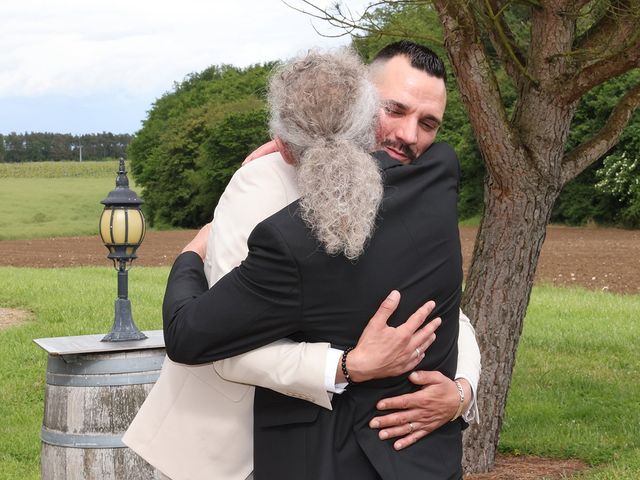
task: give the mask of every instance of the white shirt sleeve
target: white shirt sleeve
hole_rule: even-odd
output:
[[[469,423],[480,422],[476,398],[477,387],[481,370],[481,359],[480,352],[475,335],[475,331],[468,317],[460,309],[459,324],[458,351],[458,363],[455,378],[458,379],[464,378],[468,381],[471,387],[471,392],[472,398],[468,408],[463,414],[463,419]]]

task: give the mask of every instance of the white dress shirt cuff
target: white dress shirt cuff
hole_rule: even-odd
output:
[[[347,385],[346,383],[342,383],[336,384],[335,382],[336,372],[342,356],[343,351],[332,348],[328,348],[327,352],[325,366],[325,385],[327,392],[339,394],[343,393]]]
[[[468,376],[464,374],[456,374],[456,380],[461,379],[465,379],[469,383],[471,391],[471,400],[467,409],[462,413],[462,417],[468,424],[475,423],[479,423],[479,414],[477,406],[475,399],[475,388],[478,383],[474,384],[472,380]]]

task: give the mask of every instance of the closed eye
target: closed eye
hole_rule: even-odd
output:
[[[425,118],[420,121],[420,125],[424,130],[431,131],[437,130],[440,127],[441,123],[437,118],[429,116],[430,117]]]
[[[420,122],[420,126],[425,130],[430,131],[436,130],[438,129],[440,125],[438,123],[434,122]]]
[[[403,105],[397,102],[393,101],[388,101],[383,103],[382,107],[387,114],[395,116],[400,116],[405,113],[406,109]]]

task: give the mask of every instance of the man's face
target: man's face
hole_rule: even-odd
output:
[[[409,163],[419,156],[434,142],[437,131],[442,122],[446,104],[446,88],[443,80],[432,76],[411,66],[406,56],[396,56],[389,60],[374,73],[374,79],[382,104],[378,133],[379,146],[392,157],[403,163]]]

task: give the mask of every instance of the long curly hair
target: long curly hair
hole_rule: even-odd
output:
[[[355,53],[349,49],[342,49],[324,53],[313,51],[283,64],[274,71],[270,81],[268,99],[271,111],[270,129],[273,136],[278,136],[287,146],[297,165],[301,216],[328,253],[334,255],[342,254],[353,261],[360,256],[373,232],[383,190],[381,174],[374,159],[368,154],[374,149],[379,103],[375,87],[369,80],[366,68]]]

